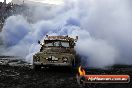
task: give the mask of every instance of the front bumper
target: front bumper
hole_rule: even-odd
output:
[[[70,63],[43,63],[39,62],[35,62],[32,64],[36,65],[49,66],[72,66],[72,64]]]

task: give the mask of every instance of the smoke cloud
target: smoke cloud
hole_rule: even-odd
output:
[[[36,6],[35,8],[31,9],[32,13],[31,19],[35,22],[33,23],[29,23],[26,18],[23,15],[11,16],[7,19],[3,28],[3,30],[0,34],[0,36],[2,36],[3,41],[5,45],[3,49],[2,47],[1,54],[18,55],[24,57],[27,61],[32,62],[32,56],[34,53],[39,51],[40,47],[37,43],[38,40],[43,40],[43,38],[46,34],[53,35],[68,35],[72,37],[79,36],[79,39],[77,43],[75,48],[78,54],[80,54],[82,59],[82,64],[84,64],[88,66],[97,67],[102,67],[109,66],[115,64],[132,64],[132,24],[131,26],[132,20],[132,12],[131,8],[132,4],[131,0],[99,0],[101,1],[95,0],[64,0],[64,4],[57,6],[52,6],[48,8],[44,6]]]

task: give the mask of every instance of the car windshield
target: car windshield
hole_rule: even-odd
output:
[[[45,46],[53,46],[53,43],[46,43]]]
[[[45,46],[60,46],[65,47],[69,47],[69,42],[57,41],[49,41],[51,42],[46,42]]]
[[[69,47],[69,42],[61,42],[62,46],[65,47]]]

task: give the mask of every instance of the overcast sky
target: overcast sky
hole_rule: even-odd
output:
[[[63,2],[63,0],[24,0],[25,4],[27,2],[31,2],[29,1],[34,2],[38,2],[51,4],[58,4],[56,5],[64,3]],[[13,0],[13,1],[13,2],[18,3],[20,3],[24,1],[22,0]],[[7,3],[11,2],[12,0],[8,0],[7,1]],[[5,0],[0,0],[0,2],[3,2]]]

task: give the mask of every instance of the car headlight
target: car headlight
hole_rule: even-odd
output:
[[[63,62],[67,62],[68,60],[68,58],[67,57],[63,57]]]
[[[40,57],[36,56],[34,56],[34,61],[39,62],[40,61]]]

